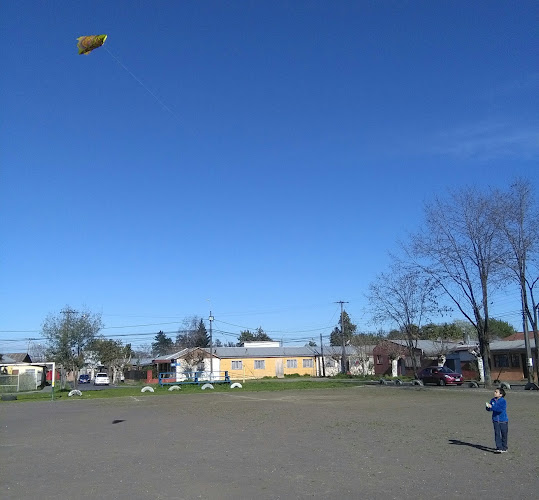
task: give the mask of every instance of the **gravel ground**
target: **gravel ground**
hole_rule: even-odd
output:
[[[475,389],[363,386],[350,386],[337,389],[290,390],[275,392],[210,392],[120,398],[89,401],[78,400],[0,404],[0,496],[4,499],[127,499],[283,499],[306,498],[375,499],[500,498],[534,498],[539,490],[539,432],[539,393],[532,391],[508,392],[509,430],[509,454],[493,454],[494,441],[490,414],[484,410],[484,402],[490,399],[491,391]]]

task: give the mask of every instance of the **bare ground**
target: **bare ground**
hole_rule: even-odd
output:
[[[375,499],[506,498],[534,498],[539,490],[539,393],[529,391],[509,392],[509,454],[493,454],[493,434],[490,416],[483,408],[492,391],[476,389],[357,386],[337,389],[267,392],[203,392],[195,394],[92,400],[0,404],[0,496],[5,499],[95,499],[166,499],[285,499],[304,498]]]

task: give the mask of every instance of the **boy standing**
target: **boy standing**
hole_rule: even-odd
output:
[[[492,418],[494,430],[496,449],[496,453],[503,453],[507,452],[508,423],[507,408],[507,404],[505,398],[505,391],[503,388],[499,388],[494,391],[494,398],[491,399],[489,403],[486,403],[486,410],[492,412]]]

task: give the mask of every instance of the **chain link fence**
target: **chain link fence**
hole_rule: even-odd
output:
[[[0,375],[0,393],[11,393],[16,392],[31,391],[35,390],[39,387],[40,383],[37,379],[35,371],[28,371],[22,374],[6,375]]]

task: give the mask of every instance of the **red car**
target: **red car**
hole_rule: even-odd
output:
[[[419,374],[419,379],[421,379],[424,384],[429,383],[434,383],[441,386],[448,385],[459,385],[459,386],[463,384],[462,374],[457,373],[451,370],[445,366],[441,367],[437,366],[432,366],[422,370]]]

